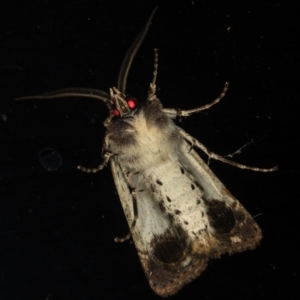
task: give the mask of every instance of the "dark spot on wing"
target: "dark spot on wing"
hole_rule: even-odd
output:
[[[191,184],[191,189],[194,190],[195,188],[194,184]]]
[[[134,191],[135,191],[134,187],[133,187],[128,184],[127,187],[128,185],[129,190],[131,195],[133,195]]]
[[[204,189],[198,182],[194,182],[195,184],[201,192],[204,192]]]
[[[170,213],[168,213],[168,217],[171,222],[174,220],[174,216]]]
[[[160,201],[159,203],[159,207],[162,212],[165,212],[166,210],[165,206],[163,201]]]
[[[185,172],[184,173],[184,168],[182,167],[180,167],[181,173],[184,174]]]
[[[197,203],[196,201],[197,205],[201,204],[201,200],[199,199],[197,199]]]
[[[181,213],[181,211],[177,209],[174,210],[176,211],[174,211],[176,215],[182,214]]]
[[[138,211],[137,200],[135,192],[134,194],[133,192],[132,197],[133,211],[135,219],[137,216],[138,218]]]
[[[167,195],[166,197],[168,202],[171,202],[171,200]]]
[[[153,253],[154,257],[162,263],[168,264],[172,264],[177,262],[185,256],[185,250],[187,247],[187,242],[186,235],[182,229],[173,227],[175,228],[169,229],[163,234],[154,236],[151,242],[151,246],[153,249]]]
[[[184,221],[184,224],[187,225],[189,224],[188,221]]]
[[[156,190],[154,185],[152,184],[150,184],[150,188],[153,194],[154,193],[155,193]]]
[[[235,210],[235,216],[237,223],[243,223],[246,219],[246,215],[243,210]]]
[[[215,229],[217,234],[223,234],[228,233],[234,228],[235,224],[236,221],[235,216],[231,208],[223,201],[216,200],[212,200],[206,201],[206,204],[208,208],[207,213],[211,226]]]
[[[136,223],[136,220],[134,219],[131,225],[131,229],[135,227]]]
[[[158,179],[157,178],[156,183],[162,186],[164,184]]]

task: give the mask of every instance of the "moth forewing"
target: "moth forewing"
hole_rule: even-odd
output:
[[[230,193],[216,176],[193,149],[189,151],[190,145],[185,142],[182,147],[181,155],[179,155],[179,161],[192,175],[197,184],[203,192],[202,196],[204,209],[208,217],[209,223],[207,230],[213,239],[213,243],[208,243],[212,246],[211,251],[211,257],[218,257],[224,253],[231,253],[243,251],[247,249],[253,249],[258,243],[262,237],[261,230],[253,218],[235,197]],[[216,246],[215,250],[213,246]]]
[[[120,198],[143,268],[151,286],[156,293],[162,296],[167,296],[176,293],[182,286],[190,281],[202,272],[206,268],[207,259],[198,258],[191,255],[189,247],[189,236],[181,226],[179,222],[175,223],[173,219],[177,212],[167,213],[164,201],[171,201],[174,193],[170,193],[170,198],[165,194],[166,190],[160,188],[169,183],[171,188],[174,188],[171,176],[173,169],[181,174],[181,170],[178,167],[178,163],[171,160],[160,161],[147,168],[142,168],[138,172],[136,168],[133,173],[132,164],[126,164],[123,157],[120,164],[119,156],[111,158],[111,166],[113,175]],[[140,154],[139,160],[139,164],[148,163],[145,157],[149,155],[146,148],[144,149],[146,154]],[[155,162],[155,155],[149,158]],[[137,211],[136,213],[134,207],[137,204]],[[176,151],[176,147],[174,147],[174,154]],[[137,218],[134,216],[137,212]],[[161,154],[165,156],[165,152]],[[173,128],[176,131],[175,125]]]
[[[258,226],[251,216],[239,202],[233,197],[185,139],[169,117],[164,113],[157,97],[141,108],[139,112],[130,119],[130,123],[134,128],[134,142],[128,144],[129,140],[117,145],[115,141],[111,141],[114,146],[111,150],[116,151],[117,155],[111,158],[112,172],[124,211],[143,267],[150,284],[154,291],[161,296],[168,296],[174,294],[184,285],[200,275],[207,265],[209,259],[218,258],[225,253],[232,253],[254,248],[261,238],[261,232]],[[143,124],[148,124],[148,135],[144,135]],[[118,138],[124,140],[121,133]],[[138,152],[134,152],[134,148],[138,147]]]

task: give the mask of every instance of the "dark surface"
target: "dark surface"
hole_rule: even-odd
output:
[[[190,108],[208,103],[220,93],[225,81],[230,81],[231,85],[225,99],[208,111],[182,120],[180,125],[214,152],[224,155],[231,153],[253,139],[254,143],[243,149],[241,154],[234,157],[236,161],[254,166],[265,167],[279,166],[279,171],[272,173],[261,173],[241,170],[212,160],[210,166],[227,187],[256,218],[262,229],[264,239],[256,250],[213,261],[201,276],[178,293],[173,299],[258,299],[281,298],[294,299],[299,292],[299,258],[298,168],[299,132],[296,126],[299,102],[298,81],[295,74],[299,66],[299,52],[295,49],[299,32],[296,9],[282,1],[258,1],[252,4],[241,1],[160,1],[78,1],[55,5],[42,0],[30,4],[11,1],[0,9],[0,84],[0,300],[60,299],[158,299],[148,285],[139,262],[133,243],[114,244],[113,238],[127,233],[128,229],[109,168],[95,175],[85,174],[75,168],[79,164],[89,167],[97,166],[101,160],[101,146],[105,130],[102,124],[108,113],[104,103],[84,99],[31,100],[14,102],[15,97],[32,95],[67,87],[88,87],[107,91],[109,87],[116,85],[118,72],[126,51],[147,20],[157,2],[159,7],[144,43],[134,62],[129,78],[127,92],[141,99],[146,96],[153,69],[153,47],[159,47],[158,95],[165,107]]]

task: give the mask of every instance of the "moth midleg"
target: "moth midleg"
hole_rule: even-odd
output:
[[[118,237],[115,237],[114,240],[116,242],[124,242],[130,238],[131,236],[131,232],[135,226],[136,225],[136,221],[138,217],[138,208],[137,204],[136,193],[134,189],[131,193],[132,197],[133,212],[134,216],[129,232],[125,235],[126,236],[122,238]]]
[[[106,151],[103,156],[103,160],[99,166],[95,168],[87,168],[80,165],[76,167],[81,171],[88,173],[95,173],[102,170],[107,164],[111,156],[116,155],[110,152],[111,151]]]
[[[263,172],[272,172],[278,169],[278,167],[277,166],[270,168],[261,168],[253,167],[238,163],[234,161],[228,159],[222,156],[210,151],[210,150],[196,139],[194,138],[183,130],[182,128],[178,127],[179,132],[184,139],[191,144],[191,147],[195,146],[202,150],[209,158],[210,159],[214,159],[234,166],[242,169],[246,169],[254,171]]]
[[[127,178],[131,175],[130,173],[126,175],[128,176],[124,176],[126,183],[130,191],[130,193],[132,197],[133,218],[133,220],[131,224],[130,229],[128,233],[125,237],[121,238],[119,237],[115,237],[114,240],[116,242],[123,242],[127,240],[131,237],[131,232],[134,228],[136,225],[136,221],[138,218],[138,209],[136,193],[141,192],[144,190],[136,191],[136,189],[131,186]]]
[[[185,110],[170,108],[165,108],[164,111],[167,114],[173,116],[182,117],[186,117],[191,115],[192,114],[197,113],[201,111],[206,110],[220,102],[220,101],[225,95],[227,91],[229,86],[229,82],[225,82],[225,84],[222,91],[218,97],[211,102],[207,104],[193,109]]]
[[[107,136],[104,138],[102,150],[103,156],[102,154],[103,159],[101,163],[98,167],[94,168],[87,168],[80,165],[76,167],[79,169],[79,170],[87,173],[95,173],[103,169],[107,164],[110,158],[115,155],[115,154],[108,150],[108,136]]]

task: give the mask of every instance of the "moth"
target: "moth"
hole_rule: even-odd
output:
[[[129,234],[123,238],[115,238],[115,242],[123,242],[132,236],[143,268],[150,285],[154,292],[163,297],[175,294],[186,284],[198,277],[205,269],[210,259],[219,258],[222,254],[240,252],[250,249],[254,249],[262,238],[261,230],[253,218],[236,198],[235,199],[196,152],[197,147],[210,157],[243,169],[265,172],[272,172],[277,168],[263,169],[242,165],[209,151],[205,146],[174,123],[173,119],[177,117],[186,117],[207,109],[216,104],[225,96],[229,83],[225,83],[224,89],[219,96],[209,104],[188,110],[181,110],[170,108],[164,108],[156,93],[156,81],[158,66],[158,50],[154,49],[154,71],[146,99],[140,102],[126,94],[127,77],[133,60],[147,32],[156,9],[126,54],[119,75],[117,87],[110,88],[110,94],[99,90],[77,88],[60,90],[37,96],[18,98],[22,99],[49,99],[65,97],[88,97],[103,101],[108,107],[109,115],[104,124],[107,130],[103,143],[102,153],[103,161],[98,167],[92,169],[78,166],[80,171],[96,173],[110,163],[114,180],[130,230]]]

